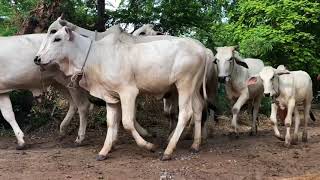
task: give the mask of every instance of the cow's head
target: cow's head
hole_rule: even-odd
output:
[[[160,35],[164,35],[164,34],[158,31],[156,31],[152,28],[154,28],[154,25],[150,24],[146,24],[144,25],[135,31],[133,33],[134,36],[139,36],[143,35],[150,36]]]
[[[81,68],[81,62],[77,62],[78,59],[83,59],[85,55],[82,53],[88,50],[89,44],[91,40],[87,38],[83,37],[78,34],[73,32],[70,28],[66,27],[61,28],[63,29],[58,30],[55,34],[50,37],[44,46],[44,48],[38,52],[35,60],[35,64],[42,66],[45,70],[49,66],[53,64],[57,64],[59,66],[60,70],[64,72],[66,76],[72,75],[76,71]]]
[[[287,74],[291,73],[286,69],[283,69],[282,67],[278,69],[274,69],[274,68],[270,66],[266,66],[260,71],[259,76],[255,76],[248,79],[247,84],[248,85],[256,84],[259,78],[262,80],[264,88],[264,95],[267,97],[274,96],[278,95],[279,91],[279,76],[283,74]]]
[[[229,79],[231,75],[234,67],[237,64],[243,67],[248,68],[247,64],[244,62],[240,60],[240,57],[236,51],[236,47],[232,46],[228,47],[219,47],[215,48],[217,52],[215,56],[215,58],[214,63],[217,64],[218,70],[218,74],[219,82],[224,83]]]
[[[54,36],[58,31],[64,27],[68,27],[69,29],[73,30],[77,27],[75,25],[69,22],[64,19],[64,15],[62,14],[60,17],[49,26],[46,36],[42,42],[42,43],[39,50],[37,54],[44,49],[49,40],[53,38],[51,37]],[[38,61],[38,57],[36,56],[34,60],[35,64]]]

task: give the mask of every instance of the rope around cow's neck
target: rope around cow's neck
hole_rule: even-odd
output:
[[[90,39],[90,42],[88,50],[87,50],[84,62],[81,68],[81,71],[76,73],[75,74],[71,76],[71,80],[69,84],[68,83],[68,88],[77,88],[76,83],[77,85],[76,81],[77,83],[84,75],[85,77],[84,72],[84,68],[86,64],[91,48],[93,42],[94,41]],[[78,78],[81,77],[80,79]]]

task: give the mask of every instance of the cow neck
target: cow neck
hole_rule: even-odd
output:
[[[233,86],[238,79],[239,78],[241,77],[241,73],[243,72],[242,69],[243,68],[234,61],[236,60],[233,60],[231,72],[229,76],[230,76],[230,82],[232,86]]]
[[[85,78],[85,76],[84,69],[87,62],[88,57],[90,53],[93,41],[89,38],[88,37],[89,41],[90,39],[89,46],[87,49],[86,53],[84,57],[84,59],[80,72],[77,72],[71,76],[71,80],[69,84],[68,85],[69,88],[74,88],[78,87],[78,85],[79,81],[83,78]]]
[[[90,38],[90,39],[95,41],[97,37],[97,31],[91,31],[81,27],[77,26],[76,27],[74,31],[85,37]]]

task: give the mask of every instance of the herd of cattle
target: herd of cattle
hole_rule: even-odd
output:
[[[237,135],[237,121],[240,109],[246,102],[252,115],[252,125],[251,132],[254,136],[257,132],[257,126],[256,122],[262,97],[268,95],[272,99],[271,114],[270,119],[273,124],[275,136],[284,141],[286,146],[297,142],[300,120],[297,104],[303,104],[304,110],[304,127],[302,140],[307,141],[307,127],[309,117],[314,118],[310,110],[313,96],[311,77],[304,71],[288,71],[283,65],[276,68],[265,66],[260,59],[242,59],[234,47],[218,47],[215,54],[198,41],[190,38],[165,35],[153,30],[151,25],[146,25],[131,34],[126,33],[118,26],[114,26],[101,33],[90,31],[72,24],[60,17],[49,28],[47,34],[35,34],[0,38],[0,66],[4,68],[0,72],[0,108],[4,119],[8,121],[13,129],[18,142],[17,150],[25,148],[24,135],[16,121],[8,93],[13,90],[20,89],[30,90],[36,96],[42,93],[43,89],[51,85],[60,90],[69,101],[69,109],[60,126],[60,134],[64,135],[67,127],[77,110],[80,118],[78,135],[75,142],[79,144],[84,140],[90,103],[88,99],[89,94],[106,101],[108,131],[104,145],[98,155],[96,160],[104,160],[116,141],[120,122],[130,132],[139,146],[154,152],[156,146],[144,139],[149,133],[135,120],[136,98],[139,93],[147,93],[163,99],[165,113],[172,118],[171,123],[177,122],[169,138],[169,143],[161,159],[169,160],[186,125],[194,125],[194,139],[191,147],[192,151],[198,151],[202,138],[207,135],[201,131],[206,118],[207,109],[215,106],[218,83],[224,83],[227,97],[233,105],[232,110],[232,127]],[[285,119],[286,135],[282,137],[277,126],[277,113],[279,109],[286,109],[287,113]],[[293,116],[295,120],[295,126],[293,138],[289,135]],[[175,113],[179,114],[176,122]]]

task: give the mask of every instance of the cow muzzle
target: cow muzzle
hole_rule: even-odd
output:
[[[270,93],[264,93],[265,98],[266,97],[270,97]]]
[[[41,58],[38,56],[37,55],[34,59],[34,63],[37,65],[41,65]]]
[[[220,83],[225,83],[227,78],[227,76],[222,76],[224,77],[218,77],[219,84]]]

